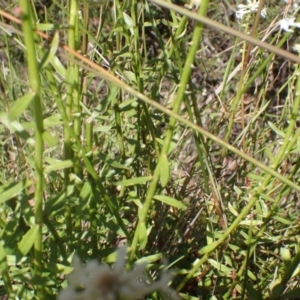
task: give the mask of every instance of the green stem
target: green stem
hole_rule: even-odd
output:
[[[123,137],[121,116],[119,104],[123,101],[123,94],[121,90],[118,90],[118,95],[117,95],[112,99],[115,116],[115,120],[116,126],[117,137],[120,153],[123,157],[125,154],[125,150]],[[123,18],[123,14],[121,8],[120,2],[117,0],[115,1],[116,8],[115,12],[116,16],[115,22],[117,23],[117,20],[122,20]],[[122,40],[122,36],[120,32],[117,32],[115,37],[116,41],[116,51],[121,51],[122,46],[121,44]],[[126,37],[126,43],[130,44],[130,41],[128,37]],[[126,30],[126,28],[123,29]]]
[[[35,218],[35,225],[38,226],[38,234],[34,243],[34,274],[36,278],[42,278],[42,237],[43,215],[43,153],[44,149],[43,138],[43,111],[40,91],[41,87],[39,74],[38,63],[36,57],[35,38],[33,21],[31,13],[31,7],[26,0],[20,0],[20,6],[22,10],[22,25],[24,36],[24,40],[26,48],[29,73],[29,79],[31,91],[34,93],[33,102],[35,130],[35,153],[34,157],[35,169],[35,192],[34,196],[35,204],[34,210]],[[42,285],[37,285],[37,298],[41,300],[44,299],[44,289]]]
[[[77,136],[80,137],[81,133],[82,120],[81,111],[79,86],[80,80],[79,68],[77,64],[70,63],[69,66],[73,71],[74,75],[72,85],[72,113],[74,116],[74,131]],[[70,9],[69,32],[69,47],[74,50],[77,51],[80,47],[79,19],[79,9],[78,0],[72,0]],[[82,177],[81,162],[80,164],[81,159],[78,155],[78,151],[74,153],[74,174],[80,178]],[[75,207],[75,212],[77,216],[75,224],[76,231],[79,232],[81,231],[81,220],[79,216],[81,216],[81,204]]]

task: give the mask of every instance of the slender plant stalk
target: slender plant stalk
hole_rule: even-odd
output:
[[[124,138],[123,140],[122,125],[121,114],[119,105],[123,100],[123,94],[121,90],[118,90],[118,95],[112,99],[113,106],[115,114],[115,118],[117,137],[120,154],[123,156],[125,155]],[[117,23],[117,20],[122,20],[124,19],[123,14],[119,0],[115,0],[115,13],[116,17],[114,21]],[[116,51],[121,51],[122,47],[122,34],[119,32],[117,32],[115,37],[116,41]],[[126,43],[130,44],[130,40],[126,35]],[[123,29],[126,31],[126,28]]]
[[[133,33],[134,53],[133,64],[135,76],[136,76],[137,88],[140,93],[144,93],[144,86],[143,75],[142,60],[140,48],[141,48],[140,41],[140,35],[139,31],[140,29],[138,17],[138,4],[136,1],[132,1],[131,6],[131,17],[133,22],[133,26],[134,34]],[[156,135],[152,119],[150,115],[148,106],[146,103],[139,101],[137,109],[138,111],[138,133],[137,139],[140,146],[146,139],[149,131],[156,152],[158,156],[160,152],[158,144],[156,140]],[[148,171],[152,173],[151,166],[151,158],[149,154],[148,159]],[[138,156],[141,150],[139,145],[136,149]],[[140,197],[140,187],[137,187],[137,192]]]
[[[249,62],[250,55],[253,47],[253,43],[248,43],[243,62],[241,78],[247,78],[247,70]],[[253,37],[255,37],[257,30],[259,22],[261,16],[261,12],[263,8],[264,4],[264,0],[260,0],[259,2],[259,6],[257,10],[256,15],[253,26],[252,27],[250,35]],[[244,130],[245,126],[244,102],[244,93],[242,93],[241,96],[241,114],[242,130]],[[242,139],[243,150],[245,153],[246,149],[246,145],[244,137]],[[241,80],[241,87],[237,90],[242,90],[242,87],[246,81],[247,80],[243,80],[242,82]]]
[[[77,64],[72,64],[72,62],[69,66],[73,73],[72,92],[72,114],[74,117],[74,131],[78,138],[81,134],[82,118],[81,114],[80,95],[80,79],[79,68]],[[69,47],[75,51],[81,48],[80,47],[79,18],[79,7],[78,0],[72,0],[70,9],[69,32],[68,41]],[[78,178],[82,178],[81,159],[77,151],[73,153],[74,159],[74,173]],[[76,231],[79,232],[81,231],[81,220],[79,216],[81,216],[81,205],[76,205],[75,212],[77,216],[75,224]]]
[[[69,66],[74,73],[73,82],[71,83],[72,87],[72,113],[74,116],[74,131],[77,136],[80,136],[81,132],[81,111],[79,89],[79,68],[77,64],[70,62]],[[69,47],[75,51],[79,49],[80,45],[79,22],[79,13],[78,0],[71,0],[70,14],[68,42]],[[77,176],[81,177],[80,172],[81,174],[80,165],[80,159],[76,156],[74,163],[74,171]],[[76,155],[76,153],[73,154]]]
[[[169,58],[169,56],[175,54],[174,60],[177,65],[180,74],[182,74],[183,68],[183,64],[180,52],[181,47],[180,40],[176,39],[175,37],[180,35],[186,23],[187,18],[183,17],[180,22],[180,24],[176,31],[174,38],[171,31],[171,38],[172,44],[171,48],[168,52],[164,50],[162,54]],[[202,153],[206,153],[204,142],[200,135],[198,136],[196,132],[194,132],[195,142],[196,140],[196,146],[201,168],[203,177],[204,177],[205,187],[206,193],[209,194],[209,185],[208,181],[206,168],[210,169],[209,168],[207,160],[205,165],[203,160]],[[193,92],[192,94],[192,99],[194,111],[194,114],[192,112],[189,101],[188,97],[184,97],[185,101],[185,105],[187,109],[189,116],[191,122],[194,122],[194,115],[198,125],[201,126],[200,112],[198,110],[196,98]],[[154,31],[155,29],[160,42],[160,35],[156,27],[155,21],[153,18],[154,26]],[[179,85],[180,81],[176,74],[174,74],[174,78],[175,82]],[[193,89],[192,84],[190,80],[189,85],[191,91]],[[164,44],[161,38],[161,48],[164,49]],[[162,67],[161,69],[162,76],[166,72]],[[172,65],[168,65],[169,69],[174,67]],[[174,23],[177,24],[178,22],[176,17]],[[199,146],[198,140],[201,144]],[[151,11],[148,12],[151,14]],[[161,80],[161,78],[158,79]]]
[[[89,173],[89,182],[91,190],[90,212],[91,216],[90,221],[91,225],[90,227],[92,243],[92,257],[97,257],[98,243],[97,213],[97,201],[95,193],[96,189],[96,183],[93,179]],[[87,54],[88,47],[89,41],[89,34],[88,34],[90,14],[89,13],[90,9],[88,1],[84,1],[83,16],[83,33],[82,38],[81,51],[83,54]],[[85,123],[85,130],[86,152],[88,153],[92,151],[93,145],[93,120]],[[82,79],[81,90],[83,95],[83,102],[88,108],[89,102],[87,95],[88,81],[88,76],[83,76]],[[90,161],[91,165],[92,163],[91,159]]]
[[[88,33],[89,21],[89,3],[88,1],[84,1],[83,16],[83,30],[82,37],[81,52],[85,55],[87,54],[89,39]],[[91,152],[93,145],[93,121],[89,122],[86,122],[85,127],[85,134],[86,148],[87,152]],[[82,76],[82,81],[81,86],[83,97],[83,103],[88,107],[89,105],[87,96],[87,90],[88,80],[87,76]]]
[[[221,92],[220,93],[220,97],[222,101],[226,96],[226,84],[229,76],[234,64],[234,60],[236,53],[237,46],[239,41],[238,39],[235,39],[235,43],[232,50],[231,54],[226,67],[223,78],[223,82],[224,84]]]
[[[80,120],[78,115],[74,117],[74,113],[78,112],[79,106],[79,98],[78,87],[79,83],[78,76],[78,67],[72,60],[68,60],[68,64],[66,80],[66,88],[67,92],[66,103],[66,111],[69,119],[72,123],[73,128],[74,127],[75,133],[78,137],[80,134]],[[78,0],[70,0],[69,7],[70,7],[69,20],[68,40],[68,44],[69,48],[75,51],[77,50],[78,32],[75,31],[78,29]],[[64,129],[64,159],[66,160],[75,158],[74,165],[74,172],[76,173],[78,171],[79,157],[74,158],[74,153],[72,150],[72,145],[69,128],[65,128]],[[72,226],[71,207],[67,203],[65,207],[66,229],[68,234],[72,234]],[[70,181],[70,171],[71,171],[68,167],[64,172],[65,189],[66,191]],[[76,222],[75,226],[78,227],[78,223]],[[69,55],[72,57],[72,54]],[[71,124],[68,124],[69,127]]]
[[[71,142],[69,126],[72,124],[68,123],[64,128],[64,160],[72,159],[72,153]],[[71,82],[70,82],[67,87],[67,96],[65,104],[67,116],[71,123],[72,117],[72,92],[73,86]],[[65,208],[66,230],[69,235],[72,233],[72,225],[71,210],[70,205],[66,202]],[[64,171],[64,188],[66,192],[70,181],[70,170],[71,169],[67,168]],[[71,69],[69,66],[67,73],[67,74],[71,74]],[[68,79],[71,76],[67,76]]]
[[[247,70],[249,55],[249,53],[247,53],[247,42],[245,41],[243,42],[242,59],[242,68],[238,85],[237,92],[236,96],[234,97],[233,102],[231,106],[231,112],[229,120],[228,126],[224,140],[228,143],[232,132],[232,130],[234,125],[234,121],[238,108],[241,107],[241,118],[242,128],[243,130],[245,126],[244,121],[244,110],[243,87],[245,83],[246,81],[247,83]],[[250,20],[251,20],[251,16],[246,15],[245,18],[243,25],[245,25],[244,31],[247,32],[249,28],[248,28]],[[221,160],[225,157],[227,153],[227,149],[223,147],[221,155]],[[245,150],[243,147],[243,151],[245,152]]]
[[[33,94],[34,124],[35,122],[35,153],[34,157],[35,167],[35,191],[34,196],[35,204],[34,208],[35,220],[35,224],[38,228],[38,233],[34,245],[34,275],[38,278],[42,278],[42,253],[43,249],[42,244],[43,209],[43,153],[44,149],[43,138],[43,111],[40,91],[41,87],[39,75],[38,65],[36,57],[36,50],[34,38],[36,34],[33,34],[35,27],[34,28],[31,12],[31,7],[26,0],[20,0],[20,6],[22,10],[22,25],[24,36],[24,40],[26,48],[27,54],[29,77],[30,87]],[[44,289],[42,285],[37,285],[37,298],[41,300],[44,299]]]

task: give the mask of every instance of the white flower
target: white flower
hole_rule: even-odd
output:
[[[247,5],[241,4],[237,5],[238,9],[236,12],[236,16],[238,19],[242,19],[244,16],[248,14],[257,12],[259,5],[259,0],[247,0]],[[265,6],[261,11],[261,15],[264,19],[266,17],[267,13]]]
[[[198,9],[200,5],[202,0],[191,0],[190,3],[190,5],[187,5],[185,6],[191,9],[194,8],[197,10]]]
[[[293,46],[293,50],[297,51],[300,55],[300,44],[296,44]]]
[[[4,77],[7,77],[9,75],[10,71],[10,69],[4,66],[3,65],[3,70],[2,70]]]
[[[294,0],[292,3],[291,9],[292,7],[293,11],[296,11],[298,9],[300,2],[299,0]],[[284,0],[285,3],[289,4],[290,0]]]
[[[278,23],[281,29],[287,32],[293,32],[293,30],[288,28],[291,27],[295,27],[300,28],[300,24],[299,22],[295,22],[295,18],[285,18],[281,20],[280,19],[279,23]]]
[[[73,260],[74,269],[73,272],[69,275],[68,280],[69,285],[68,288],[61,291],[58,296],[58,300],[131,300],[144,297],[156,291],[159,291],[170,296],[176,297],[175,293],[168,285],[168,284],[172,277],[169,272],[162,272],[160,279],[149,284],[146,283],[147,279],[145,272],[147,268],[147,263],[135,264],[134,269],[133,270],[125,271],[126,259],[126,248],[121,246],[118,250],[118,258],[113,268],[111,268],[104,264],[100,264],[95,260],[91,260],[84,266],[76,255]]]

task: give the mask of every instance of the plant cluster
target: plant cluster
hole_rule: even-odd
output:
[[[192,2],[152,0],[49,1],[1,0],[0,43],[0,268],[0,294],[9,299],[163,299],[298,299],[300,294],[299,201],[300,132],[299,123],[300,84],[299,1],[227,0],[214,1],[204,0]]]

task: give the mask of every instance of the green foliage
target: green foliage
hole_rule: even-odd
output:
[[[299,294],[300,251],[299,246],[299,118],[300,88],[299,57],[284,50],[295,40],[293,33],[283,33],[275,28],[263,32],[277,15],[282,15],[284,5],[271,4],[271,15],[256,25],[254,13],[236,23],[231,12],[235,1],[202,1],[198,14],[167,2],[162,9],[157,1],[64,1],[32,5],[20,0],[22,25],[12,36],[10,24],[1,23],[0,45],[5,47],[5,60],[1,61],[0,82],[0,250],[1,294],[7,294],[10,299],[55,299],[59,291],[67,286],[67,276],[72,270],[71,259],[76,252],[84,262],[94,258],[106,264],[116,261],[115,248],[123,244],[129,245],[129,265],[136,261],[149,263],[148,276],[150,281],[155,280],[164,257],[175,275],[171,285],[183,299],[296,299]],[[45,41],[34,29],[50,34],[52,38]],[[9,12],[16,2],[6,0],[4,10]],[[150,299],[158,299],[163,295],[153,294]]]

